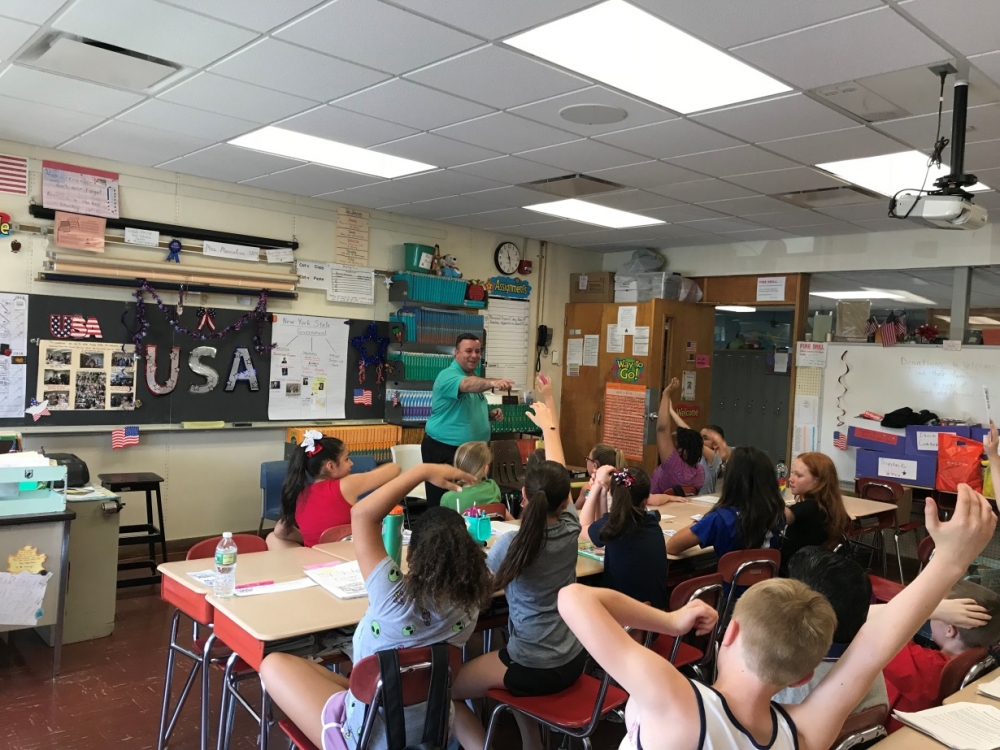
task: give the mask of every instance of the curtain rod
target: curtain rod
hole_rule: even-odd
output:
[[[132,290],[138,287],[136,279],[92,276],[83,277],[74,275],[43,271],[38,274],[37,281],[108,286],[124,288]],[[251,296],[255,290],[247,288],[216,286],[201,283],[181,284],[170,282],[157,281],[157,288],[172,291],[181,291],[182,286],[185,293],[198,294],[229,294],[239,296]],[[268,299],[298,299],[298,293],[286,291],[268,290]]]

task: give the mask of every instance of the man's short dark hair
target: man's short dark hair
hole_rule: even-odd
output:
[[[721,437],[725,440],[725,433],[722,427],[714,424],[708,424],[705,429],[713,431],[717,433]]]
[[[471,333],[467,332],[459,335],[456,340],[455,348],[458,349],[463,341],[469,340],[473,340],[481,343],[482,341],[481,336]]]
[[[872,592],[870,580],[862,567],[854,560],[818,546],[809,546],[801,549],[789,561],[788,576],[805,584],[825,597],[830,603],[837,617],[837,625],[833,639],[836,644],[850,644],[867,620]]]

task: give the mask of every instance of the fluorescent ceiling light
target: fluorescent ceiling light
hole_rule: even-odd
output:
[[[970,316],[968,320],[968,325],[996,325],[1000,326],[1000,321],[989,317],[981,316]],[[951,316],[942,315],[938,315],[934,317],[949,323],[951,322]]]
[[[715,311],[721,311],[743,313],[751,313],[756,312],[756,307],[735,305],[727,305],[723,306],[716,306]]]
[[[524,206],[524,208],[536,212],[603,227],[617,229],[657,225],[667,223],[661,220],[599,205],[576,199],[567,199],[560,201]]]
[[[790,91],[789,87],[728,54],[724,53],[622,0],[608,0],[600,4],[508,39],[505,43],[533,55],[683,114],[701,111]]]
[[[381,177],[389,179],[437,168],[431,165],[284,129],[269,126],[228,141],[231,145],[302,160],[353,172]]]
[[[900,300],[904,298],[902,294],[888,292],[883,290],[865,290],[863,291],[818,292],[810,292],[810,296],[815,296],[838,300],[852,300],[883,299]]]
[[[934,183],[937,179],[950,173],[950,167],[946,164],[931,167],[928,172],[928,156],[918,151],[907,151],[892,154],[820,164],[815,166],[853,184],[890,197],[903,190],[933,189]],[[981,182],[965,190],[976,192],[991,189]]]

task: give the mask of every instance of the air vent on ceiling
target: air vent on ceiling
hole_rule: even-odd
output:
[[[47,38],[20,59],[33,67],[98,83],[136,91],[145,91],[178,71],[180,65],[129,50],[95,41],[58,34]]]
[[[851,81],[845,83],[813,90],[815,94],[832,104],[854,114],[871,123],[902,118],[911,116],[911,113],[896,105],[857,82]]]
[[[774,196],[775,198],[799,207],[814,209],[874,202],[885,200],[882,196],[855,186],[842,186],[787,193]]]
[[[609,181],[580,174],[574,174],[561,177],[521,184],[521,186],[565,198],[576,198],[621,190],[623,186]]]

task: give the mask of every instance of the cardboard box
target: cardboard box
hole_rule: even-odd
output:
[[[856,477],[877,477],[906,485],[931,488],[935,486],[937,466],[937,455],[912,455],[858,450],[856,462]]]
[[[848,430],[848,446],[877,452],[901,454],[905,452],[905,434],[896,434],[860,427],[851,426]]]
[[[936,457],[938,450],[937,436],[942,433],[951,433],[968,439],[971,435],[970,427],[960,425],[940,426],[906,426],[906,440],[905,453],[909,455],[928,455]]]
[[[569,299],[570,303],[585,302],[607,303],[614,302],[615,292],[614,280],[615,276],[614,272],[591,272],[586,274],[574,273],[570,274],[570,292]],[[581,288],[580,277],[586,277],[585,288]]]

